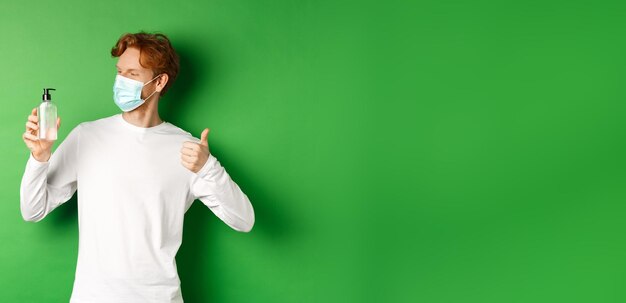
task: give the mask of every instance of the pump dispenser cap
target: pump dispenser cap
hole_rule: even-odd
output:
[[[49,92],[51,90],[56,90],[53,88],[44,88],[44,93],[42,97],[43,99],[43,101],[51,101],[51,96]]]

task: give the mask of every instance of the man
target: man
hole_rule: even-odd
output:
[[[114,101],[123,112],[112,116],[81,123],[73,129],[55,151],[51,154],[52,141],[39,140],[36,107],[28,118],[23,140],[31,151],[21,183],[21,212],[25,221],[38,222],[57,207],[67,201],[78,191],[79,250],[71,303],[106,302],[183,302],[175,260],[175,256],[182,241],[183,217],[195,199],[199,199],[218,217],[233,229],[243,232],[250,232],[255,220],[253,208],[248,198],[211,153],[208,146],[208,128],[204,129],[199,139],[159,117],[158,102],[172,84],[178,73],[178,56],[165,35],[142,32],[122,35],[111,51],[112,57],[117,57],[117,73],[114,85]],[[57,129],[61,123],[57,118]]]

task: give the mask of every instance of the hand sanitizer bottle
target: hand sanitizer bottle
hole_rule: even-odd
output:
[[[52,88],[44,88],[44,93],[42,97],[42,102],[38,108],[37,117],[38,115],[38,121],[39,131],[38,138],[45,140],[57,140],[57,108],[56,104],[51,101],[51,96],[49,92],[51,90],[56,90]]]

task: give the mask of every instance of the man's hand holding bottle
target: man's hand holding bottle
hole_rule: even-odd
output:
[[[47,162],[51,156],[51,148],[55,141],[53,140],[45,140],[39,138],[39,129],[37,111],[37,106],[32,111],[27,120],[26,125],[26,130],[23,135],[23,139],[25,143],[30,150],[33,156],[37,161],[42,162]],[[57,117],[57,131],[60,125],[60,117]]]

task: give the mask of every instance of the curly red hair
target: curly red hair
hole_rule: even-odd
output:
[[[138,33],[128,33],[124,34],[120,37],[111,51],[112,57],[120,57],[128,47],[134,47],[140,49],[140,58],[139,62],[142,67],[151,69],[154,76],[165,72],[170,78],[160,93],[162,97],[177,77],[179,70],[179,57],[171,44],[169,39],[163,34],[159,33],[151,34],[142,31]]]

